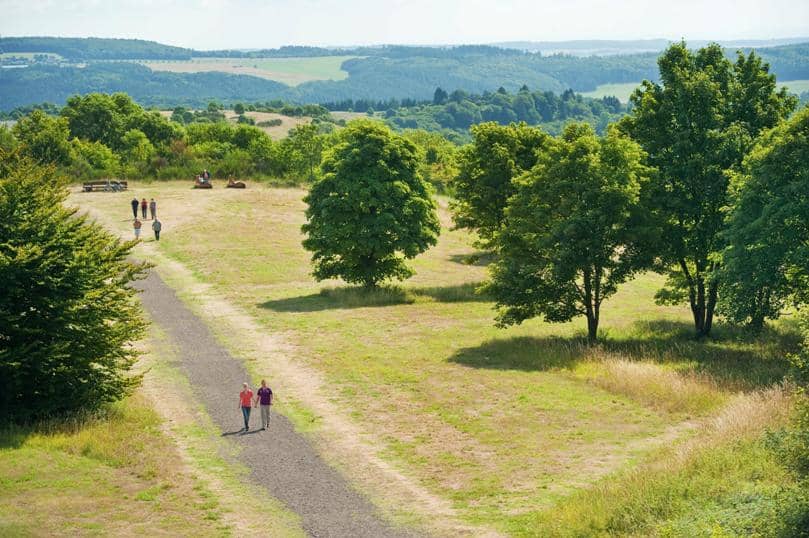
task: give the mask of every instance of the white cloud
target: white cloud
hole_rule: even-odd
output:
[[[195,48],[272,47],[288,44],[336,45],[380,43],[475,43],[512,40],[530,40],[668,38],[719,39],[809,36],[809,3],[805,0],[683,0],[675,1],[625,0],[394,0],[118,0],[0,0],[0,35],[41,35],[135,37]]]

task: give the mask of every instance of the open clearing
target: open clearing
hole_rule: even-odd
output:
[[[301,125],[305,125],[310,123],[312,119],[309,117],[300,117],[286,116],[281,114],[266,112],[246,111],[244,115],[251,118],[256,121],[256,126],[264,131],[274,140],[278,140],[286,137],[291,129]],[[231,110],[225,112],[226,118],[233,123],[237,121],[238,115]],[[262,122],[272,120],[281,120],[281,125],[267,126],[258,125]]]
[[[627,103],[632,93],[638,86],[641,82],[633,82],[629,83],[612,83],[599,85],[595,90],[588,92],[583,92],[580,94],[586,97],[599,98],[610,96],[616,96],[622,103]]]
[[[190,73],[216,71],[234,74],[249,75],[276,81],[292,86],[315,80],[341,80],[347,78],[348,73],[341,69],[342,63],[355,56],[325,56],[319,57],[271,58],[197,58],[190,60],[176,61],[172,60],[150,61],[140,62],[155,71],[166,71],[182,73]]]
[[[597,86],[596,90],[581,93],[584,97],[600,98],[608,96],[616,96],[622,103],[627,103],[632,93],[640,84],[640,82],[632,82],[630,83],[615,83],[605,84]],[[804,92],[809,91],[809,80],[799,80],[787,81],[777,80],[778,86],[786,86],[790,92],[800,95]]]
[[[90,210],[121,235],[131,236],[129,199],[155,196],[164,229],[160,244],[149,241],[140,247],[186,266],[213,294],[247,314],[259,331],[245,331],[222,339],[230,346],[259,349],[256,339],[278,336],[284,340],[283,359],[321,375],[334,408],[360,431],[368,458],[380,458],[417,485],[451,504],[453,512],[470,524],[491,527],[513,535],[534,535],[553,527],[554,514],[568,514],[571,523],[607,513],[613,495],[630,506],[637,485],[631,471],[637,465],[650,465],[645,475],[653,484],[661,472],[655,461],[671,461],[663,447],[681,447],[686,456],[658,480],[691,481],[688,465],[701,465],[700,447],[723,442],[722,416],[730,411],[755,434],[784,415],[777,396],[755,396],[782,378],[787,366],[782,357],[798,343],[788,320],[756,341],[720,326],[711,342],[693,341],[686,307],[656,307],[652,298],[662,278],[649,273],[624,286],[603,309],[604,344],[594,350],[585,345],[582,320],[559,325],[534,320],[506,330],[493,328],[492,304],[473,290],[485,276],[485,265],[468,257],[475,253],[468,233],[451,231],[446,199],[440,199],[443,234],[438,245],[412,263],[418,275],[400,286],[366,294],[337,282],[316,283],[310,278],[309,255],[300,247],[304,190],[269,188],[249,181],[246,191],[224,190],[220,181],[212,191],[193,191],[188,182],[134,183],[125,193],[73,194],[70,201]],[[761,466],[726,472],[717,459],[714,466],[699,467],[712,482],[749,480],[751,491],[769,492],[780,476],[761,474]],[[297,402],[296,424],[313,432],[328,431],[332,416],[310,412],[318,407],[304,392],[288,395]],[[260,376],[277,370],[268,356],[244,354],[249,370]],[[677,510],[649,520],[648,525],[676,525]],[[327,438],[323,451],[333,450],[337,464],[344,460]],[[696,434],[705,444],[686,448]],[[273,379],[283,393],[284,378]],[[746,447],[735,459],[745,461]]]

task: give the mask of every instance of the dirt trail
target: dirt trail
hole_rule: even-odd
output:
[[[301,517],[304,528],[310,536],[350,536],[354,537],[415,536],[415,532],[395,528],[383,521],[372,504],[352,488],[340,474],[324,462],[308,441],[295,431],[291,423],[284,416],[273,414],[269,431],[253,431],[238,435],[241,423],[237,394],[242,382],[250,379],[243,365],[232,357],[216,340],[203,322],[186,307],[156,273],[152,272],[147,279],[139,282],[144,306],[177,346],[181,366],[196,391],[196,395],[206,406],[213,420],[240,449],[240,458],[251,470],[251,478]],[[258,418],[254,416],[251,421],[254,427]]]

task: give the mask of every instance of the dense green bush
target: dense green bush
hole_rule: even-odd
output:
[[[33,420],[81,410],[92,410],[123,397],[139,380],[128,373],[137,356],[131,344],[141,336],[145,325],[131,282],[142,274],[143,266],[130,263],[128,259],[133,243],[125,242],[63,205],[67,196],[64,180],[55,175],[52,167],[42,167],[18,156],[0,153],[0,279],[3,291],[0,295],[0,418],[15,421]]]

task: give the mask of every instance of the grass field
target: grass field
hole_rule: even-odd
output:
[[[616,96],[622,103],[627,103],[632,93],[638,86],[641,82],[633,82],[631,83],[615,83],[605,84],[597,86],[596,90],[581,93],[584,97],[600,98],[608,96]]]
[[[507,330],[493,328],[492,303],[473,291],[486,276],[485,263],[474,260],[470,237],[462,231],[451,231],[446,199],[440,199],[443,234],[438,245],[413,263],[418,274],[407,283],[368,294],[336,282],[315,283],[310,277],[309,256],[300,246],[304,191],[297,189],[273,189],[252,183],[246,191],[192,191],[186,182],[136,184],[126,193],[75,194],[70,200],[95,212],[120,233],[129,236],[129,198],[156,197],[164,229],[158,251],[190,268],[198,281],[243,310],[269,334],[282,335],[290,344],[291,359],[323,374],[333,400],[361,429],[379,456],[432,493],[450,503],[464,521],[517,536],[654,533],[705,534],[689,517],[695,508],[715,510],[719,528],[734,529],[721,515],[738,501],[742,481],[747,492],[769,502],[779,492],[792,486],[791,477],[776,473],[774,461],[761,457],[760,433],[784,420],[789,404],[782,391],[772,388],[786,373],[785,354],[797,348],[797,335],[788,320],[756,340],[721,325],[709,342],[693,341],[686,307],[656,307],[652,298],[662,278],[649,273],[624,286],[602,311],[604,343],[593,349],[585,344],[583,321],[552,325],[535,320]],[[254,372],[260,374],[261,357],[248,359]],[[289,395],[304,402],[307,395]],[[314,424],[330,417],[313,417]],[[729,472],[724,465],[738,462]]]
[[[342,80],[349,74],[341,69],[342,63],[354,56],[325,56],[323,57],[276,58],[196,58],[191,60],[175,61],[171,60],[161,61],[143,61],[142,63],[154,71],[165,71],[187,73],[214,71],[255,76],[284,83],[293,86],[309,81],[318,80]]]

